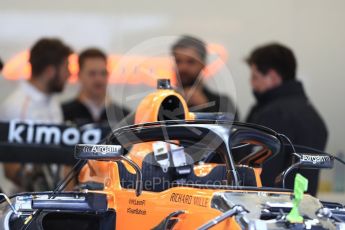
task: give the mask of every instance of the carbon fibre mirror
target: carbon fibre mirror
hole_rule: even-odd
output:
[[[303,169],[329,169],[333,168],[334,162],[334,157],[331,156],[327,154],[315,153],[292,153],[295,157],[295,163],[293,164],[288,168],[276,177],[275,182],[276,185],[282,185],[283,188],[285,188],[285,180],[288,174],[292,172],[293,170],[298,168]]]

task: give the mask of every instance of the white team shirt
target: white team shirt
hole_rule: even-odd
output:
[[[63,123],[63,116],[62,109],[60,104],[54,96],[45,94],[39,90],[28,81],[21,81],[17,87],[3,102],[0,107],[0,121],[7,122],[14,119],[22,121],[30,120],[36,123],[59,124]],[[32,164],[26,164],[25,168],[28,170],[32,170]],[[50,166],[54,172],[57,170],[57,167],[55,164]],[[4,181],[3,175],[0,174],[0,181]],[[0,169],[2,171],[1,166]]]
[[[14,119],[25,120],[32,120],[39,123],[45,123],[58,124],[63,122],[63,115],[61,107],[59,103],[55,97],[44,93],[39,90],[28,81],[22,81],[13,92],[13,93],[9,95],[1,105],[0,114],[0,121],[9,121]]]

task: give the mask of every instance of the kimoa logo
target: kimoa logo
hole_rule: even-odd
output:
[[[302,160],[304,161],[308,161],[314,163],[312,164],[322,163],[330,161],[330,157],[329,156],[313,155],[309,155],[305,154],[302,156]]]
[[[101,139],[102,134],[101,129],[97,128],[88,129],[81,131],[75,127],[69,127],[64,129],[64,126],[54,125],[38,124],[32,121],[26,121],[24,122],[16,120],[12,120],[9,124],[8,142],[13,143],[41,144],[48,144],[73,146],[79,143],[83,143],[94,144],[98,143]]]

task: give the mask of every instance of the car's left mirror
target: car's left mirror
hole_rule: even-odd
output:
[[[122,156],[123,154],[123,150],[122,146],[118,145],[107,145],[87,144],[77,144],[75,147],[75,153],[74,151],[75,157],[76,159],[87,160],[110,160],[118,158]]]

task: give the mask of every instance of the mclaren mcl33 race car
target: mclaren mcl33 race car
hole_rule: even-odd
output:
[[[316,153],[294,153],[294,163],[282,174],[283,188],[262,187],[260,176],[261,168],[264,163],[283,151],[285,145],[283,141],[284,136],[270,129],[256,125],[233,122],[226,119],[208,119],[198,119],[196,114],[189,114],[184,101],[177,93],[169,91],[159,91],[159,101],[153,94],[149,97],[160,103],[159,107],[150,107],[152,116],[156,121],[140,121],[140,116],[135,117],[135,124],[119,128],[111,132],[102,144],[80,144],[75,147],[75,157],[79,160],[71,172],[54,191],[16,194],[10,197],[3,195],[0,205],[0,229],[52,230],[59,229],[78,229],[82,230],[101,229],[269,229],[345,229],[345,207],[341,204],[322,201],[306,193],[308,182],[302,175],[296,174],[294,189],[284,188],[284,178],[295,168],[331,168],[333,159],[331,155]],[[169,109],[173,104],[185,111],[181,120],[159,119],[162,106]],[[81,187],[76,191],[65,191],[66,184],[77,176]]]

